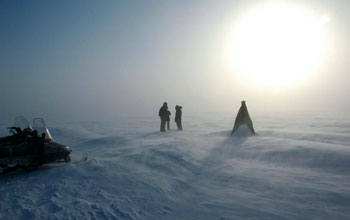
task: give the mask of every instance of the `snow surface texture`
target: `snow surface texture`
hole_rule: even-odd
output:
[[[350,117],[341,118],[269,117],[252,117],[258,135],[252,136],[243,129],[232,137],[229,136],[234,120],[233,115],[215,119],[208,117],[183,117],[184,131],[179,132],[175,130],[165,133],[158,132],[159,118],[132,118],[107,122],[80,122],[62,123],[47,122],[55,141],[69,145],[73,150],[71,155],[73,160],[79,159],[86,151],[89,155],[89,159],[86,163],[74,164],[46,165],[39,169],[31,172],[20,171],[0,177],[0,219],[127,219],[179,219],[183,220],[214,219],[222,220],[237,219],[350,219]],[[1,136],[6,135],[6,125],[1,123]],[[173,120],[171,126],[175,127]]]

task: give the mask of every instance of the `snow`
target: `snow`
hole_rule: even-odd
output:
[[[74,164],[46,165],[37,170],[29,172],[20,171],[0,177],[0,219],[170,219],[222,219],[350,219],[350,117],[318,117],[292,116],[284,117],[252,116],[257,135],[252,135],[244,127],[231,137],[230,133],[234,120],[234,115],[210,115],[191,117],[184,115],[183,121],[184,131],[179,132],[174,129],[176,125],[172,122],[173,129],[165,133],[159,133],[159,119],[145,117],[117,119],[110,121],[68,122],[47,122],[54,140],[72,147],[72,160],[78,160],[86,151],[89,155],[89,160],[84,163]],[[1,123],[0,135],[5,136],[7,124]]]

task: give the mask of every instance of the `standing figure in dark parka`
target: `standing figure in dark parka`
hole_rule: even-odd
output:
[[[253,129],[253,124],[248,112],[247,107],[244,100],[243,102],[242,100],[241,105],[241,106],[235,120],[235,122],[231,135],[238,129],[241,125],[246,124],[253,134],[255,134],[254,127]]]
[[[175,116],[175,121],[177,125],[178,130],[182,130],[182,124],[181,120],[182,114],[181,108],[182,110],[182,106],[180,106],[176,105],[175,108],[176,111]]]
[[[164,102],[162,107],[161,107],[159,111],[159,115],[161,120],[160,129],[161,132],[165,132],[165,127],[167,118],[168,110],[167,102]]]

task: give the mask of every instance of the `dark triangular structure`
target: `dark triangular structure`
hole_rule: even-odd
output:
[[[243,102],[242,100],[241,105],[241,106],[236,117],[235,122],[231,135],[242,125],[244,124],[248,126],[248,127],[254,135],[255,134],[254,127],[253,129],[253,124],[248,112],[247,107],[244,100]]]

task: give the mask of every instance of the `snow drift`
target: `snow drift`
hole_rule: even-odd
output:
[[[89,159],[86,163],[45,166],[33,172],[18,172],[0,177],[0,219],[170,219],[318,219],[349,219],[350,213],[350,122],[348,118],[319,118],[302,120],[270,118],[256,118],[254,124],[258,135],[251,135],[244,127],[230,137],[233,119],[223,120],[198,118],[194,119],[184,118],[184,131],[180,132],[174,130],[164,133],[158,132],[158,118],[138,118],[108,122],[75,122],[56,124],[48,124],[54,139],[73,147],[72,158],[78,159],[86,151],[89,155]],[[8,125],[1,124],[2,129]],[[6,135],[3,129],[1,135]]]

